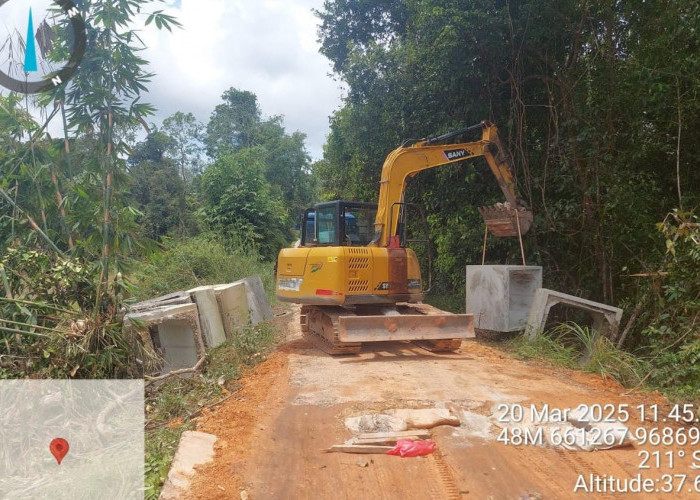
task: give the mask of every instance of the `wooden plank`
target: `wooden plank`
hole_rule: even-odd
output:
[[[397,439],[414,437],[425,438],[430,437],[430,431],[426,429],[420,429],[416,430],[399,431],[387,432],[365,433],[357,434],[356,439],[360,440],[373,439]]]
[[[364,454],[384,454],[395,447],[391,446],[384,446],[362,445],[334,445],[332,447],[322,451],[326,453],[337,452],[349,453]]]
[[[360,439],[357,438],[353,439],[353,445],[382,445],[395,444],[400,439],[404,439],[421,440],[422,438],[414,434],[408,434],[408,435],[401,437],[370,438]]]

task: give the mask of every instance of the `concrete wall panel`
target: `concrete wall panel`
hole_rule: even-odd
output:
[[[214,348],[225,342],[226,336],[221,314],[213,286],[203,286],[188,291],[193,300],[197,305],[204,344],[209,349]]]
[[[198,310],[196,304],[182,304],[162,307],[141,312],[127,314],[124,319],[124,328],[135,329],[147,345],[163,357],[163,373],[182,368],[188,368],[194,366],[205,353],[205,348],[202,339]]]
[[[214,289],[219,307],[224,328],[227,338],[232,338],[237,330],[247,326],[250,322],[250,315],[245,283],[239,281],[238,283],[224,284],[215,286]]]

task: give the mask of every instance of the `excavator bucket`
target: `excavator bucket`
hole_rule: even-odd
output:
[[[514,209],[507,203],[498,203],[492,206],[480,207],[478,209],[483,218],[490,233],[497,237],[516,237],[520,234],[523,235],[529,231],[533,220],[533,215],[531,211],[526,209]]]
[[[338,340],[342,342],[406,341],[425,340],[460,339],[475,337],[472,314],[446,314],[425,314],[358,316],[340,316],[338,327]]]

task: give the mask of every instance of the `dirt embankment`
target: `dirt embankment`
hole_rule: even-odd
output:
[[[672,409],[659,395],[627,391],[613,381],[582,373],[539,366],[514,360],[496,349],[468,340],[456,354],[433,354],[406,343],[375,344],[365,347],[359,356],[330,357],[302,339],[298,326],[298,309],[279,325],[287,330],[287,342],[243,378],[242,388],[234,397],[199,420],[198,430],[218,435],[215,461],[199,468],[187,499],[236,498],[269,499],[307,498],[311,499],[576,498],[612,498],[604,483],[613,477],[628,485],[635,478],[652,480],[654,487],[650,493],[626,493],[614,498],[671,498],[696,497],[693,483],[699,472],[691,468],[695,446],[641,444],[596,452],[572,451],[541,446],[504,444],[496,439],[506,425],[498,419],[509,407],[574,408],[581,404],[626,408],[631,416],[626,424],[631,430],[673,426],[660,420]],[[396,408],[430,408],[447,408],[462,421],[459,427],[441,426],[431,432],[439,451],[425,458],[400,458],[391,456],[322,453],[323,449],[345,442],[352,435],[343,424],[346,417]],[[657,405],[660,422],[640,422],[640,405],[648,412]],[[662,493],[671,480],[674,493]],[[682,486],[680,478],[666,477],[674,474],[687,476]],[[658,465],[654,452],[660,452]]]

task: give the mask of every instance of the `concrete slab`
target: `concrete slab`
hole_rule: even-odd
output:
[[[232,338],[236,331],[248,325],[250,321],[250,316],[245,283],[240,282],[238,283],[225,284],[213,286],[215,292],[223,325],[227,338]]]
[[[526,329],[530,309],[536,290],[542,286],[542,268],[538,266],[494,265],[467,265],[466,270],[466,312],[474,314],[474,327],[479,330],[484,330],[494,332],[511,332]]]
[[[203,286],[188,290],[188,293],[197,305],[203,339],[206,347],[210,349],[218,346],[225,342],[226,336],[221,313],[213,286]]]
[[[544,330],[551,307],[561,303],[584,310],[591,314],[593,320],[592,329],[608,336],[616,336],[623,312],[620,308],[596,302],[540,287],[536,292],[529,316],[528,321],[527,334],[533,339]]]
[[[185,431],[182,435],[167,478],[159,498],[161,500],[174,500],[187,498],[186,493],[194,473],[194,467],[212,461],[215,453],[214,447],[217,437],[214,435],[196,431]]]
[[[135,330],[146,344],[163,357],[163,373],[183,368],[193,367],[204,354],[205,350],[202,338],[197,304],[181,304],[157,308],[146,311],[130,313],[125,316],[123,327]]]
[[[125,310],[129,312],[137,312],[170,305],[192,303],[192,300],[187,292],[183,291],[179,291],[126,306]]]
[[[253,325],[272,318],[273,314],[265,293],[261,278],[258,276],[253,276],[234,282],[234,284],[243,283],[245,284],[246,293],[250,315],[250,320]]]

